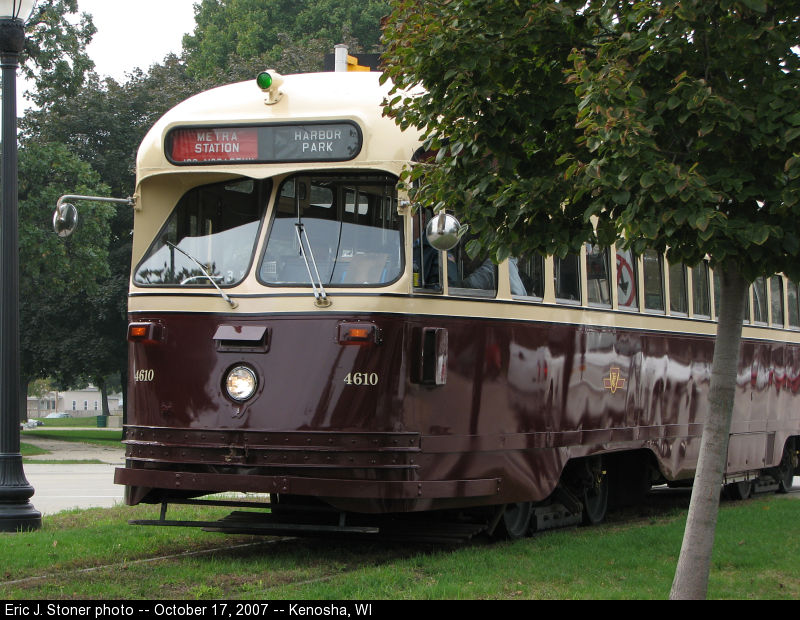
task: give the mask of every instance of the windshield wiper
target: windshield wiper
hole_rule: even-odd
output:
[[[304,261],[312,288],[315,299],[315,304],[319,307],[327,307],[331,305],[331,301],[327,297],[313,254],[307,232],[302,222],[295,223],[297,237],[300,247],[300,251]],[[317,280],[315,281],[312,275],[311,268],[312,264]],[[308,247],[308,255],[306,252],[303,238],[304,236]],[[309,258],[310,256],[311,265],[309,264]]]
[[[225,301],[230,304],[231,308],[234,309],[238,307],[238,303],[231,299],[217,284],[212,276],[208,272],[204,266],[194,257],[168,240],[164,240],[166,244],[178,251],[195,263],[203,273],[203,276],[206,277],[217,290]],[[183,284],[193,278],[189,277],[180,283]],[[192,276],[195,277],[202,277],[200,276]]]

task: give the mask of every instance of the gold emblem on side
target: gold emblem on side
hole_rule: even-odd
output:
[[[603,379],[604,383],[604,388],[609,390],[613,394],[619,389],[625,389],[626,378],[621,377],[620,369],[616,367],[611,367],[608,376]]]

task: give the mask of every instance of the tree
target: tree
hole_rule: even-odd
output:
[[[185,36],[184,43],[188,73],[193,77],[218,78],[227,75],[230,65],[254,59],[260,60],[259,70],[275,67],[281,60],[284,65],[293,63],[285,55],[286,47],[294,47],[302,52],[309,46],[326,50],[318,58],[315,70],[321,70],[324,53],[330,53],[335,44],[349,41],[352,46],[356,40],[366,49],[375,49],[379,44],[381,18],[389,13],[389,2],[385,0],[366,0],[356,3],[346,0],[220,0],[203,0],[195,9],[197,25],[193,34]]]
[[[378,45],[380,17],[389,11],[386,2],[375,0],[357,5],[339,0],[310,1],[262,0],[205,1],[197,6],[197,29],[187,40],[185,59],[170,55],[146,72],[134,71],[122,85],[112,79],[101,80],[91,72],[92,64],[83,50],[95,31],[89,16],[83,15],[77,26],[66,20],[66,15],[77,11],[77,0],[46,0],[40,3],[33,17],[29,47],[31,62],[24,70],[38,77],[34,100],[41,108],[29,112],[20,124],[23,144],[44,149],[60,143],[97,171],[113,197],[133,194],[135,182],[135,156],[142,138],[157,119],[177,103],[201,91],[225,83],[252,78],[268,66],[284,72],[321,70],[323,57],[342,36],[354,49],[359,45],[349,33],[354,31],[369,46]],[[109,272],[98,281],[98,288],[85,298],[94,312],[81,323],[92,328],[93,338],[79,344],[64,333],[64,344],[75,347],[71,369],[83,363],[83,377],[102,387],[107,375],[119,373],[127,387],[126,299],[130,270],[132,209],[118,208],[110,223]],[[76,183],[64,182],[60,193],[74,192]],[[45,358],[35,355],[40,362],[36,372],[45,372]],[[81,220],[85,223],[91,203],[85,203]],[[31,334],[27,346],[38,346]]]
[[[29,95],[38,107],[49,107],[61,100],[75,95],[85,83],[86,74],[93,69],[94,63],[86,52],[86,46],[96,31],[90,16],[84,13],[77,19],[67,17],[78,13],[78,0],[39,0],[26,26],[26,38],[21,71],[26,78],[34,80],[35,88]]]
[[[87,164],[81,162],[62,145],[27,144],[20,151],[19,165],[20,173],[19,193],[20,213],[19,229],[20,247],[20,320],[24,328],[20,332],[22,393],[26,394],[28,380],[52,376],[60,385],[69,385],[89,369],[96,368],[97,361],[85,353],[95,338],[95,306],[92,302],[98,294],[102,280],[108,277],[108,262],[109,222],[114,210],[104,205],[92,205],[82,212],[82,224],[79,238],[63,240],[54,235],[50,224],[55,203],[67,185],[78,193],[91,194],[104,193],[107,189]]]
[[[574,151],[581,132],[574,127],[578,106],[573,87],[565,83],[564,73],[572,64],[569,58],[572,48],[582,46],[591,34],[586,19],[575,16],[583,1],[520,3],[509,0],[467,0],[458,3],[405,0],[397,3],[384,31],[386,71],[383,78],[391,78],[397,90],[386,109],[403,127],[414,126],[422,130],[425,147],[438,152],[434,163],[413,168],[403,179],[411,184],[411,197],[416,203],[453,208],[477,236],[467,248],[473,255],[485,247],[499,263],[513,252],[564,256],[577,250],[593,236],[592,226],[584,215],[589,197],[574,197],[574,180],[565,178],[566,164],[558,159]],[[424,95],[413,89],[422,86]]]
[[[388,74],[400,88],[424,87],[427,95],[395,95],[388,108],[402,124],[423,128],[428,147],[439,150],[435,162],[405,175],[417,183],[411,198],[439,209],[454,208],[480,236],[471,249],[489,248],[498,260],[512,253],[536,251],[561,255],[588,239],[619,243],[639,253],[647,247],[667,252],[671,261],[693,264],[708,256],[721,277],[722,293],[707,415],[685,536],[671,596],[677,599],[705,597],[729,431],[747,286],[756,276],[783,272],[793,279],[800,278],[800,242],[796,224],[800,211],[800,67],[796,47],[800,42],[800,3],[759,0],[665,0],[650,2],[575,1],[520,3],[513,0],[471,0],[424,3],[402,0],[394,7],[386,32]]]
[[[135,157],[139,144],[151,126],[161,115],[180,101],[209,86],[209,82],[187,78],[184,63],[172,54],[159,65],[154,65],[147,74],[137,69],[123,85],[112,79],[100,80],[92,74],[86,84],[75,96],[59,101],[57,114],[50,108],[30,111],[20,124],[25,148],[50,148],[54,145],[62,145],[99,174],[106,188],[88,194],[122,197],[132,195],[135,189]],[[83,342],[70,339],[68,333],[63,341],[66,346],[76,346],[71,361],[75,366],[83,364],[80,376],[102,388],[108,375],[120,375],[125,393],[127,385],[127,314],[126,301],[130,274],[131,236],[133,209],[124,207],[111,208],[110,230],[107,255],[107,271],[98,281],[98,287],[85,298],[94,312],[82,322],[92,330],[92,338]],[[82,227],[97,206],[89,202],[80,205]],[[64,179],[59,193],[77,193],[74,180]],[[86,242],[85,234],[81,240],[69,241],[76,244]]]

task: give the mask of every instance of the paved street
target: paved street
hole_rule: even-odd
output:
[[[123,502],[123,487],[113,483],[115,465],[105,464],[25,464],[24,469],[27,478],[36,491],[30,501],[36,509],[44,515],[51,514],[71,508],[110,507]]]
[[[109,507],[123,502],[123,487],[113,483],[114,469],[124,464],[124,446],[108,447],[70,442],[38,439],[28,432],[23,441],[48,450],[49,454],[39,457],[43,460],[100,461],[94,464],[24,464],[25,476],[34,488],[36,494],[30,499],[34,507],[44,515],[51,514],[71,508]]]

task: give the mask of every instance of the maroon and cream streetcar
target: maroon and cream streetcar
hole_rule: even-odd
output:
[[[520,256],[498,265],[466,257],[462,243],[448,251],[434,249],[425,231],[440,234],[444,219],[428,223],[426,208],[412,209],[396,181],[420,150],[419,136],[381,115],[388,89],[374,73],[334,73],[279,76],[273,72],[256,81],[222,87],[198,95],[172,109],[149,132],[138,153],[132,268],[129,303],[130,375],[125,466],[115,473],[129,504],[161,503],[161,518],[142,523],[197,525],[228,531],[289,532],[402,532],[423,522],[437,538],[468,537],[481,532],[514,537],[562,524],[602,521],[609,502],[635,502],[654,484],[691,482],[696,465],[707,398],[715,330],[715,278],[706,263],[687,270],[652,251],[638,257],[620,249],[589,246],[566,259]],[[726,489],[743,497],[755,490],[788,490],[797,471],[800,428],[800,315],[797,283],[778,276],[754,283],[746,321],[726,475]],[[218,522],[183,522],[167,519],[169,503],[202,502],[250,507]],[[240,492],[264,499],[257,508]]]

